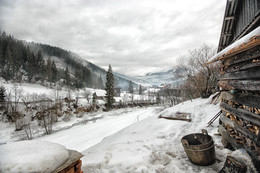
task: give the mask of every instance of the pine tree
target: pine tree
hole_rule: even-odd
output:
[[[131,80],[129,83],[129,88],[128,89],[129,93],[133,94],[133,82]]]
[[[12,59],[12,55],[8,45],[7,45],[6,49],[5,54],[6,65],[5,65],[3,73],[4,73],[3,76],[6,80],[10,80],[12,78],[11,67],[12,62],[11,64],[13,57]]]
[[[2,46],[3,48],[2,43],[0,39],[0,75],[2,75],[2,71],[4,70],[5,63],[5,59],[3,53],[3,51]],[[1,34],[0,36],[1,38]]]
[[[143,86],[139,85],[139,95],[142,95],[143,90],[142,92],[142,87]]]
[[[52,80],[51,78],[52,82],[56,82],[57,80],[57,73],[58,73],[55,62],[53,60],[52,63],[51,67],[52,75]]]
[[[5,96],[5,94],[6,90],[4,86],[0,86],[0,105],[2,105],[5,101],[6,94]]]
[[[156,98],[156,102],[158,105],[161,101],[161,97],[159,92],[157,92]]]
[[[47,59],[46,70],[47,79],[50,83],[52,79],[52,74],[51,63],[51,59],[49,58]]]
[[[92,105],[95,109],[96,105],[96,103],[97,95],[95,91],[92,96]]]
[[[68,67],[66,67],[65,74],[65,85],[70,86],[70,73],[69,75]]]
[[[105,87],[106,93],[106,98],[107,104],[106,102],[106,107],[109,109],[113,108],[114,98],[113,99],[114,95],[114,76],[113,74],[111,65],[109,65],[109,68],[106,75],[106,89]]]
[[[74,84],[75,82],[75,87],[78,88],[84,87],[83,86],[83,82],[82,75],[83,77],[82,72],[83,71],[79,68],[75,70],[75,80]]]
[[[45,60],[44,62],[42,51],[40,51],[42,50],[38,51],[36,59],[36,62],[37,66],[36,64],[37,69],[36,70],[38,75],[42,81],[44,80],[46,75],[45,74],[45,66],[44,68],[45,64]]]

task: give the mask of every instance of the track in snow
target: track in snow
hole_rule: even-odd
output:
[[[101,141],[106,137],[111,135],[116,132],[136,122],[156,114],[158,107],[147,107],[149,108],[144,108],[124,113],[115,111],[113,112],[103,112],[104,118],[85,124],[78,125],[73,127],[69,129],[63,130],[47,136],[37,138],[37,140],[41,140],[53,142],[64,145],[67,149],[73,149],[81,152],[81,151],[85,150],[90,147],[93,146]],[[107,113],[110,116],[106,116]]]

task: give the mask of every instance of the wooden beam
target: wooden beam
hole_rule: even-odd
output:
[[[235,88],[236,89],[242,90],[253,91],[260,91],[260,80],[232,80],[228,81],[228,83],[230,86]]]
[[[220,80],[227,80],[244,79],[260,79],[260,66],[257,67],[248,69],[248,70],[241,71],[229,73],[227,73],[223,75],[221,75]]]
[[[250,93],[240,93],[232,94],[228,92],[221,92],[221,96],[219,96],[223,99],[227,100],[231,100],[231,101],[239,103],[243,105],[260,109],[260,96],[254,95]]]
[[[222,32],[221,37],[227,36],[231,36],[233,34],[229,33],[223,33]]]
[[[221,104],[220,102],[220,108],[225,111],[230,112],[231,114],[243,119],[244,120],[248,121],[258,126],[260,126],[260,116],[246,110],[238,108],[233,108],[233,107],[228,105],[228,104],[222,102]]]
[[[184,121],[191,122],[191,119],[189,118],[184,118],[170,117],[166,117],[159,115],[160,116],[157,118],[162,118],[172,120],[179,120]]]
[[[224,65],[222,66],[228,66],[233,64],[240,63],[245,61],[252,60],[256,58],[260,57],[260,46],[257,46],[251,49],[241,53],[233,56],[229,58],[223,60],[222,64]]]
[[[220,120],[226,125],[228,125],[233,128],[235,127],[235,122],[231,120],[222,114],[220,117]]]
[[[228,16],[223,19],[227,20],[234,20],[235,18],[235,16]]]
[[[260,91],[260,81],[258,80],[221,80],[223,81],[219,81],[218,84],[223,90],[230,90],[234,89],[250,91]]]
[[[223,73],[221,74],[235,72],[248,69],[260,66],[260,59],[259,61],[260,57],[259,59],[256,59],[252,61],[253,60],[249,60],[249,61],[238,64],[235,64],[228,66],[223,67],[221,71]]]

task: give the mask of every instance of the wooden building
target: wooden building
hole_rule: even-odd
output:
[[[260,135],[259,131],[260,127],[260,0],[227,0],[226,9],[224,17],[218,50],[218,54],[211,58],[208,63],[212,63],[218,61],[221,63],[221,76],[218,84],[221,91],[221,102],[220,107],[222,111],[219,123],[219,131],[222,136],[222,142],[225,147],[232,147],[236,149],[244,148],[251,157],[257,170],[260,172]]]

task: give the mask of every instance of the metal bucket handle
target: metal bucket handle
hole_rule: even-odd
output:
[[[208,136],[208,133],[206,129],[201,129],[202,133]]]

